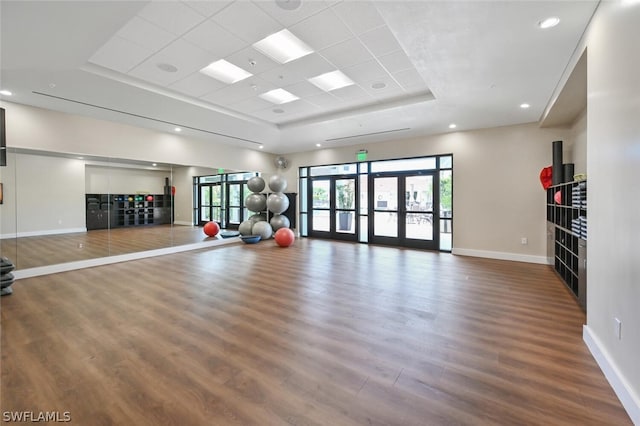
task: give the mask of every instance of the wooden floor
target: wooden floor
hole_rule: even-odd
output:
[[[70,262],[132,253],[200,242],[208,238],[199,227],[173,225],[155,225],[149,226],[116,228],[109,230],[92,230],[84,232],[24,237],[0,240],[0,255],[10,258],[18,270]]]
[[[581,339],[584,314],[548,266],[313,239],[301,239],[288,249],[280,248],[271,241],[183,253],[21,280],[14,285],[14,295],[1,298],[2,324],[1,411],[57,411],[70,413],[72,424],[87,425],[626,425],[632,424]]]

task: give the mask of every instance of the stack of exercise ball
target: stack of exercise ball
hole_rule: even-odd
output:
[[[290,222],[289,218],[282,214],[289,208],[289,199],[284,193],[287,186],[287,181],[282,175],[272,175],[269,180],[269,189],[273,192],[267,197],[260,192],[264,189],[266,185],[264,179],[260,177],[252,177],[247,183],[248,189],[253,192],[247,196],[245,200],[245,205],[249,211],[256,213],[240,224],[239,229],[240,234],[244,236],[249,235],[260,235],[262,240],[271,238],[275,232],[277,244],[284,247],[290,246],[293,242],[293,231],[289,230]],[[269,221],[263,212],[268,209],[273,215]],[[279,234],[278,233],[281,229],[287,229]]]
[[[3,296],[12,294],[13,290],[12,290],[11,286],[14,282],[14,276],[11,272],[15,268],[13,264],[9,259],[5,257],[0,257],[0,295]]]

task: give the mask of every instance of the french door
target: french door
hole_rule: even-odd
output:
[[[312,207],[309,219],[309,236],[356,241],[357,237],[356,229],[357,225],[356,214],[357,204],[356,177],[337,176],[316,177],[310,180],[309,203]]]
[[[373,216],[369,231],[369,241],[374,243],[437,250],[439,249],[439,212],[438,175],[434,170],[408,173],[387,173],[370,175],[369,184],[369,194],[373,195],[369,199],[369,210]]]
[[[221,218],[222,208],[222,184],[218,182],[216,183],[203,183],[198,186],[198,207],[199,214],[197,224],[201,226],[210,221],[215,221],[222,224],[222,216]]]
[[[246,181],[235,181],[226,183],[227,193],[227,199],[226,206],[227,220],[226,227],[230,229],[237,229],[244,220],[248,218],[248,211],[244,206],[244,201],[246,197],[250,192],[246,184]]]

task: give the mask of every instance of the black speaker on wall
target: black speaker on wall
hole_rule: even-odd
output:
[[[5,109],[0,107],[0,166],[6,166],[6,135],[5,114]]]

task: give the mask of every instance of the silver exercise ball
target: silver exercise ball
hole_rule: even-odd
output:
[[[253,224],[260,221],[266,221],[267,219],[266,215],[264,214],[255,214],[250,216],[249,216],[248,220]]]
[[[273,233],[273,230],[268,222],[264,221],[261,221],[254,224],[252,230],[252,235],[260,235],[262,240],[270,239]]]
[[[253,212],[260,212],[265,210],[266,206],[266,198],[264,194],[255,193],[251,193],[246,197],[245,201],[245,205],[247,209]]]
[[[239,226],[238,230],[240,234],[244,236],[247,235],[252,235],[252,229],[254,224],[255,223],[250,220],[244,220]]]
[[[265,186],[265,182],[263,178],[262,177],[254,176],[247,181],[247,185],[250,191],[257,193],[258,193],[264,190]]]
[[[290,226],[290,221],[288,217],[280,214],[277,214],[272,217],[270,221],[270,225],[272,226],[274,232],[281,228],[289,228]]]
[[[272,175],[269,179],[269,188],[274,192],[283,192],[286,190],[287,186],[287,182],[285,178],[283,176],[279,175]]]
[[[287,196],[280,192],[277,192],[270,194],[267,200],[267,204],[268,210],[276,214],[280,214],[287,210],[289,206],[289,200]]]

